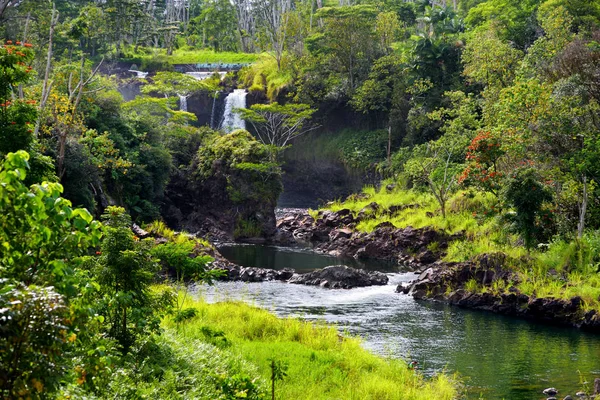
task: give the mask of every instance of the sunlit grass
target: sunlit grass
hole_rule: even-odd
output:
[[[212,64],[216,63],[235,64],[249,64],[254,62],[258,59],[259,54],[252,53],[230,52],[217,52],[207,49],[193,49],[187,48],[174,50],[172,55],[167,56],[166,49],[146,48],[140,47],[136,52],[132,46],[124,50],[127,59],[136,59],[141,60],[155,57],[164,56],[169,64],[187,64],[208,63]]]
[[[464,262],[473,260],[477,255],[501,252],[507,255],[507,267],[516,272],[520,278],[517,287],[522,293],[530,296],[561,299],[569,299],[578,295],[584,300],[584,309],[600,309],[600,232],[587,232],[580,241],[556,240],[541,248],[526,250],[517,234],[508,231],[497,216],[500,211],[497,198],[489,194],[458,192],[448,202],[446,219],[441,216],[439,204],[432,195],[412,190],[396,189],[388,191],[384,182],[379,190],[371,186],[366,186],[360,194],[353,195],[344,201],[337,201],[325,208],[334,211],[350,209],[356,217],[359,213],[368,216],[355,227],[359,231],[370,232],[383,222],[390,222],[397,228],[411,227],[416,228],[430,227],[451,234],[460,234],[461,238],[450,242],[443,259],[452,262]],[[473,292],[489,291],[499,294],[505,292],[510,285],[482,286],[473,281],[466,283],[466,289]],[[389,210],[402,205],[402,210],[394,212]],[[377,203],[378,207],[372,207],[371,203]]]
[[[261,92],[266,92],[267,97],[271,100],[274,101],[282,90],[288,86],[293,82],[293,76],[290,68],[287,68],[288,59],[284,56],[281,69],[278,67],[276,59],[272,56],[268,54],[262,54],[254,60],[253,64],[240,71],[241,79],[246,87],[248,87],[250,92],[256,91]]]
[[[169,58],[169,62],[172,64],[185,64],[208,63],[246,64],[255,62],[260,55],[252,53],[224,52],[217,52],[210,50],[176,50]]]
[[[214,331],[222,331],[230,344],[228,350],[256,366],[263,379],[269,380],[271,357],[289,364],[287,379],[277,385],[278,399],[391,399],[440,400],[457,398],[457,390],[454,381],[444,373],[428,380],[408,369],[406,363],[400,360],[388,360],[374,355],[362,348],[358,339],[341,337],[334,327],[289,318],[281,319],[266,311],[238,302],[228,302],[208,304],[201,300],[189,300],[185,307],[194,307],[198,311],[196,317],[178,325],[168,318],[163,324],[167,332],[177,332],[180,341],[200,340],[204,338],[202,327],[207,327]]]

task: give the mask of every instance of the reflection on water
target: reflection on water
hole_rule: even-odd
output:
[[[400,270],[400,266],[386,262],[372,260],[366,261],[356,260],[352,258],[337,258],[333,256],[318,254],[308,249],[302,248],[296,248],[237,244],[219,245],[219,251],[224,257],[237,264],[248,267],[256,267],[274,269],[292,268],[299,273],[303,273],[333,265],[337,265],[342,264],[350,267],[389,272],[396,272]]]
[[[281,316],[295,316],[310,320],[323,320],[337,325],[340,330],[363,337],[364,346],[382,355],[418,361],[423,372],[429,376],[438,371],[458,372],[468,387],[468,399],[478,399],[480,394],[487,399],[531,400],[546,398],[540,391],[552,385],[560,390],[560,398],[580,390],[580,374],[591,383],[595,377],[600,377],[600,337],[573,329],[552,327],[484,312],[471,311],[429,302],[416,302],[411,297],[394,293],[397,284],[414,279],[413,273],[391,273],[389,285],[348,290],[333,290],[275,282],[255,283],[223,282],[211,287],[201,286],[196,290],[209,301],[239,299],[269,309]]]

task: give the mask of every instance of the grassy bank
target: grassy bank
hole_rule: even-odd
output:
[[[276,383],[276,399],[367,399],[440,400],[457,398],[457,390],[452,380],[446,375],[439,375],[428,381],[409,369],[404,361],[388,360],[375,356],[361,347],[359,340],[351,338],[341,338],[335,328],[292,319],[280,319],[267,311],[236,302],[208,304],[200,300],[188,300],[184,306],[195,309],[195,316],[179,324],[172,319],[164,321],[165,332],[161,340],[177,349],[186,349],[197,361],[193,362],[195,370],[187,374],[200,385],[206,386],[204,392],[214,396],[216,392],[224,392],[226,382],[237,387],[229,397],[222,393],[217,397],[198,396],[197,398],[250,398],[249,394],[257,392],[257,398],[270,397],[271,359],[287,364],[287,377]],[[175,369],[164,376],[175,376],[183,372],[178,370],[180,363],[175,363]],[[203,378],[202,369],[214,372]],[[244,387],[253,389],[244,394]],[[172,378],[169,384],[177,386]]]
[[[398,228],[412,227],[416,228],[431,227],[451,234],[462,233],[464,238],[451,242],[443,260],[457,262],[468,261],[480,254],[502,252],[509,256],[510,265],[505,265],[519,274],[520,282],[514,285],[523,293],[530,296],[569,299],[575,296],[582,296],[584,310],[594,309],[600,312],[600,277],[597,271],[600,253],[600,232],[588,231],[580,241],[554,240],[528,252],[519,236],[511,232],[508,226],[498,216],[498,199],[489,194],[458,192],[449,201],[447,218],[442,218],[438,204],[432,195],[412,190],[399,189],[387,190],[384,183],[380,190],[367,186],[362,193],[351,196],[344,201],[337,201],[326,208],[335,211],[346,208],[352,210],[355,214],[364,209],[369,211],[368,217],[357,225],[356,230],[370,232],[381,222],[389,222]],[[499,293],[507,292],[510,285],[501,285],[480,287],[470,284],[469,289],[475,292],[493,291]],[[376,211],[367,206],[374,202],[380,206]],[[397,207],[403,208],[390,213]]]
[[[124,49],[124,54],[121,60],[141,65],[147,65],[164,64],[168,65],[181,64],[185,64],[208,63],[213,64],[217,63],[232,64],[247,64],[255,62],[258,58],[259,54],[231,52],[217,52],[210,50],[188,49],[178,49],[174,51],[172,55],[168,56],[165,49],[153,49],[140,48],[136,51],[132,48]]]

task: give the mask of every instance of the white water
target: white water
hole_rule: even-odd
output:
[[[237,109],[246,109],[246,99],[247,91],[243,89],[236,89],[225,98],[225,109],[222,123],[220,128],[226,132],[229,133],[237,129],[245,129],[245,122],[238,113],[234,112]]]
[[[223,71],[219,71],[215,72],[214,71],[212,72],[186,72],[186,76],[187,75],[191,76],[198,80],[202,80],[207,79],[211,77],[216,73],[220,75],[221,80],[223,79],[227,72]]]
[[[137,78],[141,78],[142,79],[146,78],[148,74],[148,72],[146,72],[135,70],[128,70],[128,72],[130,72],[135,73]]]
[[[180,107],[180,111],[184,111],[187,112],[188,110],[187,100],[187,96],[179,95]]]

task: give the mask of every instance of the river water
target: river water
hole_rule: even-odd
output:
[[[340,331],[362,337],[365,347],[383,356],[417,361],[421,371],[428,377],[440,371],[459,374],[466,387],[466,398],[521,400],[546,399],[541,390],[550,386],[558,388],[561,399],[568,394],[573,395],[585,386],[584,381],[593,382],[595,377],[600,377],[600,337],[570,328],[559,328],[501,316],[492,313],[473,311],[430,302],[418,302],[408,296],[395,293],[397,284],[415,279],[415,274],[398,271],[398,267],[379,263],[355,263],[313,253],[305,250],[245,245],[221,247],[221,254],[240,265],[274,268],[292,267],[301,273],[328,265],[343,263],[347,265],[386,272],[390,279],[389,285],[347,290],[334,290],[275,282],[252,283],[222,282],[210,287],[202,286],[197,289],[208,301],[241,300],[268,309],[280,316],[292,316],[310,320],[323,320],[336,325]]]

